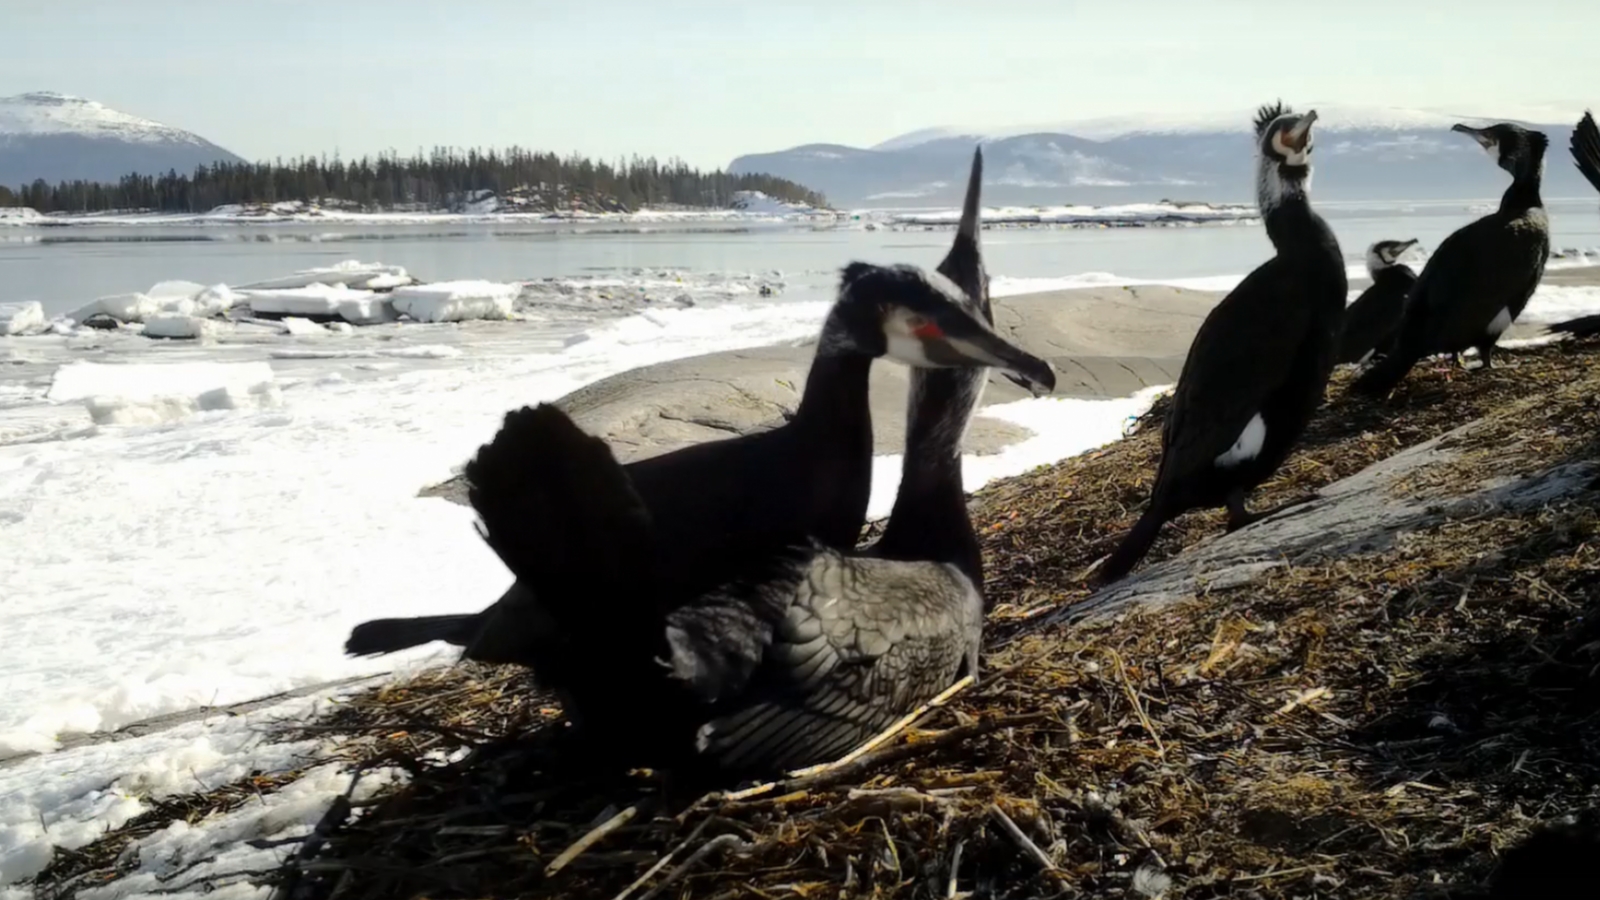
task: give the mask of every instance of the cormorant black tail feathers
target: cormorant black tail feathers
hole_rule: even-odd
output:
[[[509,412],[499,433],[464,468],[470,503],[481,519],[480,533],[517,579],[541,594],[546,589],[561,597],[595,586],[597,579],[620,578],[649,566],[650,515],[605,441],[582,431],[558,406],[542,404]]]
[[[1570,150],[1578,169],[1596,190],[1600,190],[1600,129],[1597,125],[1592,112],[1587,111],[1575,128],[1571,139]]]
[[[1100,584],[1109,584],[1126,576],[1148,552],[1154,543],[1167,519],[1163,511],[1152,504],[1136,523],[1116,549],[1095,574]]]
[[[474,634],[478,618],[476,614],[457,614],[410,618],[381,619],[364,622],[354,627],[344,647],[346,653],[355,656],[367,656],[391,653],[437,640],[461,646],[469,642]]]
[[[1555,333],[1566,334],[1576,337],[1588,337],[1600,333],[1600,314],[1589,314],[1547,326],[1546,333]]]
[[[1407,374],[1415,364],[1415,360],[1402,353],[1397,347],[1394,352],[1381,358],[1352,382],[1349,390],[1359,395],[1375,398],[1380,398],[1388,394]]]

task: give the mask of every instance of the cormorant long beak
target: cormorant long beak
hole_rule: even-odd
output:
[[[1284,144],[1295,150],[1299,150],[1306,145],[1311,128],[1317,118],[1317,111],[1309,110],[1301,115],[1295,125],[1288,130],[1284,137]]]
[[[953,308],[936,318],[932,324],[917,335],[922,344],[923,354],[927,364],[937,367],[986,366],[1004,371],[1012,381],[1027,389],[1037,397],[1053,392],[1056,382],[1055,372],[1048,362],[1025,351],[1003,338],[986,324],[962,310]]]
[[[1460,123],[1452,126],[1451,131],[1463,133],[1470,136],[1486,149],[1493,148],[1497,141],[1484,129],[1479,129]]]

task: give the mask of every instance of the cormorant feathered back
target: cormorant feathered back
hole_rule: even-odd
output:
[[[1455,354],[1476,347],[1484,368],[1490,367],[1493,349],[1501,334],[1517,319],[1541,280],[1549,252],[1549,225],[1539,191],[1548,139],[1543,133],[1503,123],[1479,130],[1459,123],[1451,128],[1475,138],[1514,179],[1496,211],[1452,233],[1440,245],[1424,267],[1407,300],[1393,351],[1361,375],[1350,388],[1358,393],[1378,397],[1390,392],[1422,357],[1437,353]]]
[[[861,533],[870,494],[872,431],[866,392],[871,359],[884,354],[912,365],[976,365],[998,367],[1024,386],[1038,372],[1016,373],[994,352],[1011,347],[961,307],[975,273],[983,272],[976,254],[983,156],[974,153],[966,201],[950,252],[933,273],[856,263],[844,269],[838,302],[827,320],[796,416],[771,431],[699,444],[628,464],[629,479],[665,535],[659,541],[660,576],[689,588],[692,578],[712,578],[703,588],[713,587],[720,561],[788,541],[808,539],[842,549],[852,548]],[[367,621],[354,628],[345,649],[358,656],[387,653],[439,639],[464,647],[463,658],[492,663],[516,662],[541,654],[547,616],[523,585],[513,584],[499,600],[479,613]],[[920,311],[904,308],[891,323],[883,311],[910,302],[918,303]],[[907,329],[930,329],[926,340]]]
[[[987,610],[980,548],[968,514],[962,472],[961,441],[987,382],[982,370],[912,370],[902,476],[886,529],[877,542],[857,555],[820,547],[794,561],[789,573],[762,584],[746,582],[709,607],[687,606],[673,616],[675,659],[683,676],[709,696],[728,697],[698,733],[697,750],[721,771],[767,773],[826,761],[845,753],[950,685],[963,671],[977,677],[983,614]],[[980,268],[967,278],[976,311],[992,323],[985,276]],[[729,677],[718,663],[720,647],[763,648],[744,657],[740,673]],[[771,610],[765,619],[724,615],[725,606]],[[718,673],[713,687],[706,684],[705,673]]]
[[[1389,352],[1393,336],[1401,319],[1404,301],[1417,276],[1413,268],[1398,262],[1418,241],[1413,239],[1404,241],[1385,240],[1376,242],[1369,247],[1367,254],[1367,267],[1372,283],[1346,310],[1343,319],[1338,364],[1355,364],[1364,362],[1373,355],[1383,355]]]
[[[1265,227],[1277,254],[1254,270],[1209,313],[1195,337],[1180,375],[1162,433],[1162,454],[1149,507],[1098,573],[1102,582],[1121,578],[1146,554],[1164,523],[1191,509],[1227,505],[1231,531],[1267,514],[1247,512],[1245,495],[1271,475],[1285,459],[1321,401],[1333,366],[1348,287],[1344,261],[1334,234],[1308,201],[1314,110],[1298,116],[1280,104],[1261,108],[1254,125],[1258,147],[1258,197]]]

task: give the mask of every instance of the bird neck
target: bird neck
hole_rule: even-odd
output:
[[[1330,233],[1324,221],[1311,207],[1308,197],[1303,189],[1278,195],[1272,205],[1263,207],[1263,222],[1269,238],[1280,253],[1292,253],[1322,242]]]
[[[1499,212],[1521,212],[1543,206],[1541,194],[1543,163],[1542,159],[1523,166],[1503,195]]]
[[[954,564],[982,590],[981,554],[968,513],[962,473],[961,442],[987,381],[987,369],[917,369],[911,371],[906,446],[902,475],[890,519],[875,551],[885,558],[921,560]]]
[[[870,465],[872,432],[870,408],[868,401],[868,380],[872,358],[866,354],[835,341],[829,341],[825,332],[807,377],[803,393],[791,426],[802,434],[809,444],[826,453],[849,452],[856,455],[864,444]]]
[[[1369,270],[1369,274],[1373,283],[1381,283],[1387,281],[1412,280],[1416,274],[1409,265],[1395,263],[1375,270]]]

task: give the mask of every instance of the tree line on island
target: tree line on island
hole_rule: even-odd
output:
[[[708,208],[736,207],[738,192],[759,191],[780,201],[826,207],[824,196],[793,182],[765,174],[732,174],[722,170],[702,171],[678,159],[633,158],[615,163],[599,162],[576,155],[566,157],[514,148],[505,151],[443,148],[405,158],[393,153],[349,161],[311,157],[262,163],[216,163],[196,168],[192,174],[128,174],[114,184],[79,180],[49,184],[41,179],[14,190],[0,185],[0,206],[27,206],[42,213],[129,210],[198,213],[226,205],[254,206],[293,201],[370,209],[464,209],[470,203],[493,194],[511,207],[535,212],[566,210],[629,212],[647,206],[673,205]]]

